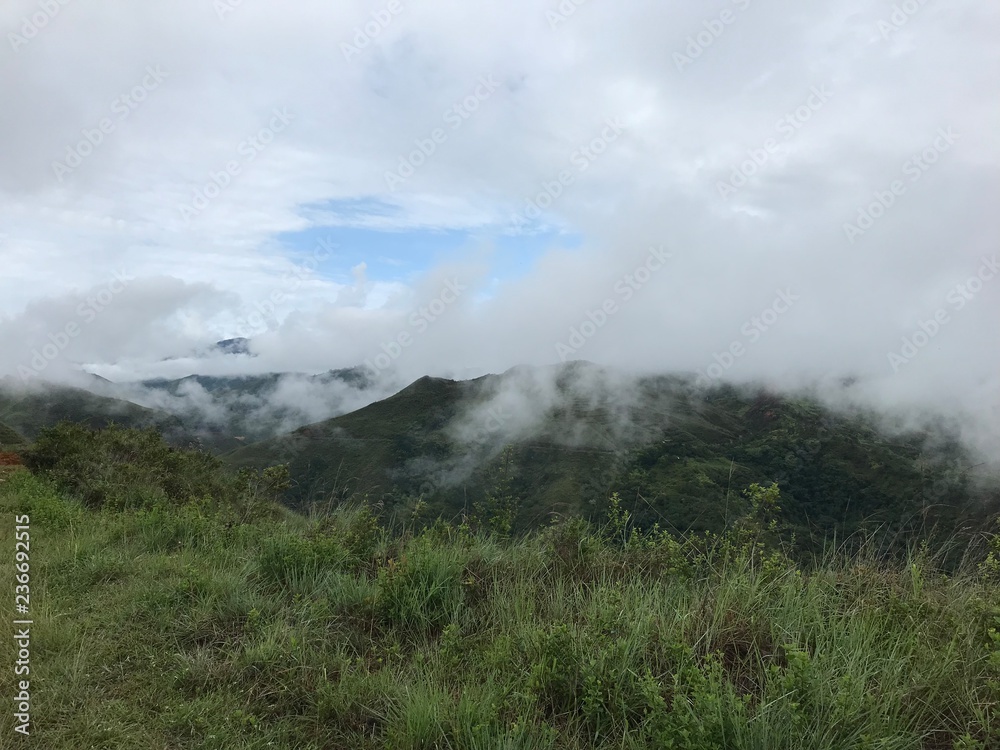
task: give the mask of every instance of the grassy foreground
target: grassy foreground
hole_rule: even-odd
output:
[[[20,470],[0,484],[3,578],[13,581],[14,513],[31,517],[32,725],[29,741],[14,733],[11,711],[0,713],[0,747],[83,748],[470,748],[489,749],[622,748],[888,749],[1000,747],[1000,653],[998,569],[990,556],[945,576],[925,553],[897,563],[879,563],[865,551],[804,569],[758,543],[747,527],[723,539],[630,535],[620,513],[602,530],[572,519],[512,541],[439,523],[418,532],[386,532],[364,506],[312,518],[260,514],[243,523],[194,503],[174,508],[88,508],[48,480]],[[15,663],[13,642],[4,637],[0,653],[3,665]],[[5,691],[13,691],[13,676],[6,665]]]

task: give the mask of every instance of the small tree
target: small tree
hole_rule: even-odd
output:
[[[514,451],[512,446],[508,445],[501,452],[498,465],[489,473],[490,486],[487,490],[483,501],[475,503],[476,521],[489,527],[494,533],[505,536],[511,533],[520,505],[520,500],[513,491],[512,486],[514,471]]]
[[[758,483],[750,484],[743,493],[749,502],[749,509],[735,524],[726,537],[726,547],[740,555],[749,554],[751,560],[779,560],[783,554],[779,537],[782,530],[780,498],[780,491],[778,485],[772,482],[769,486],[762,486]]]
[[[749,499],[751,507],[749,521],[760,529],[772,532],[777,531],[780,517],[781,509],[779,502],[780,498],[780,491],[778,485],[772,482],[770,486],[764,487],[757,483],[753,483],[744,491],[744,495]]]

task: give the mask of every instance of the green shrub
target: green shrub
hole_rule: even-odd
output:
[[[343,570],[350,560],[350,552],[336,539],[329,536],[304,537],[297,534],[285,533],[273,536],[265,541],[257,559],[257,572],[261,579],[271,584],[298,589],[318,584],[327,574]]]
[[[145,549],[160,552],[173,552],[185,549],[211,547],[221,540],[225,530],[218,520],[205,514],[197,505],[191,504],[173,509],[166,508],[161,504],[157,504],[137,512],[128,525],[128,529],[138,537],[139,544]]]
[[[597,621],[581,627],[563,623],[547,625],[529,633],[521,648],[528,665],[524,694],[530,698],[541,715],[551,719],[569,715],[579,716],[592,736],[607,737],[618,736],[652,721],[663,723],[661,714],[670,711],[662,699],[663,685],[653,677],[644,660],[650,644],[647,634],[628,626],[613,635],[602,627],[607,624]],[[690,650],[679,649],[686,655],[680,666],[694,664]]]
[[[442,626],[451,619],[464,602],[462,578],[466,560],[461,551],[453,547],[433,546],[423,539],[418,539],[406,547],[399,560],[390,559],[387,565],[379,569],[377,578],[378,592],[377,603],[379,612],[386,622],[408,632],[423,632]]]
[[[233,475],[224,470],[221,460],[204,452],[172,448],[155,429],[124,428],[113,424],[105,429],[93,430],[75,423],[63,422],[40,433],[34,445],[24,456],[25,465],[34,473],[50,477],[65,491],[89,507],[117,510],[154,508],[161,505],[175,507],[193,503],[233,516],[236,520],[245,521],[268,516],[288,485],[287,467],[271,467],[262,471],[245,469]]]
[[[359,567],[371,561],[383,533],[378,517],[365,501],[358,504],[350,504],[335,508],[332,512],[315,517],[313,521],[314,525],[310,534],[337,538],[339,542],[348,551],[354,565]]]
[[[342,741],[341,747],[350,747],[359,735],[371,737],[383,731],[400,700],[398,683],[388,671],[369,672],[357,669],[347,669],[319,685],[314,698],[314,708],[318,722],[334,727],[334,737]]]
[[[601,540],[593,534],[589,524],[584,518],[572,517],[557,522],[544,530],[543,537],[546,547],[557,569],[579,574],[595,563],[602,548]]]
[[[7,480],[0,484],[0,498],[13,498],[13,510],[20,514],[28,514],[32,523],[54,530],[65,528],[81,518],[83,510],[80,504],[61,495],[56,485],[52,482],[23,471],[13,473]]]

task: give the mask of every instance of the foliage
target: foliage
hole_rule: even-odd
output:
[[[83,389],[46,383],[38,383],[25,389],[18,384],[11,388],[9,383],[0,382],[0,421],[27,438],[33,439],[43,430],[64,421],[71,421],[97,430],[114,423],[129,427],[158,429],[179,444],[191,439],[179,420],[163,412],[143,407],[128,401],[100,396]]]
[[[0,449],[5,448],[21,447],[25,443],[25,439],[16,431],[7,425],[0,423]]]
[[[513,447],[508,445],[503,449],[498,464],[490,473],[490,484],[486,490],[482,500],[476,502],[474,507],[476,512],[474,522],[487,528],[497,535],[505,536],[511,534],[520,506],[520,501],[512,488],[515,472]]]
[[[262,514],[273,515],[274,505],[288,485],[287,467],[270,467],[264,470],[243,469],[234,476],[224,471],[220,460],[204,452],[172,448],[155,429],[126,428],[114,424],[102,430],[92,430],[74,423],[64,422],[41,431],[33,445],[24,455],[24,463],[32,472],[46,476],[85,505],[94,508],[106,507],[121,509],[192,505],[198,507],[224,509],[241,522]]]
[[[430,536],[421,536],[412,542],[398,559],[390,558],[377,572],[377,607],[386,623],[412,633],[428,632],[447,623],[461,607],[464,596],[462,580],[466,556],[462,550],[434,544]]]
[[[38,747],[313,748],[423,748],[553,750],[669,748],[754,750],[931,747],[970,750],[1000,747],[1000,725],[993,710],[1000,698],[1000,539],[990,534],[983,549],[969,548],[962,566],[946,568],[930,545],[914,543],[903,560],[883,554],[877,544],[844,546],[806,564],[786,555],[785,494],[774,484],[752,483],[734,504],[728,529],[682,535],[640,523],[618,495],[611,495],[602,525],[567,515],[539,531],[512,537],[438,520],[422,531],[386,529],[363,498],[308,517],[278,512],[273,504],[288,477],[282,469],[236,476],[215,473],[205,458],[170,449],[146,434],[115,428],[101,435],[62,427],[43,435],[31,455],[33,472],[17,472],[0,485],[0,509],[31,517],[32,700],[44,710],[31,729]],[[0,544],[13,549],[14,524],[0,526]],[[16,643],[0,642],[0,658],[14,664]],[[13,732],[9,713],[0,716],[0,733]],[[111,468],[141,485],[125,487]]]
[[[888,434],[879,430],[879,416],[862,412],[834,413],[812,398],[779,396],[760,389],[723,386],[701,391],[684,378],[644,378],[637,383],[641,405],[625,416],[600,400],[604,397],[559,384],[551,406],[538,414],[534,430],[514,437],[493,416],[470,437],[465,420],[497,394],[506,376],[490,376],[470,382],[422,378],[394,396],[344,415],[238,449],[224,457],[230,465],[262,467],[287,456],[293,483],[288,495],[294,507],[303,507],[341,486],[384,502],[384,517],[419,527],[438,516],[456,518],[467,513],[470,528],[489,528],[500,535],[538,529],[553,512],[599,520],[608,494],[616,491],[634,526],[646,530],[655,524],[680,533],[724,532],[744,510],[739,488],[776,483],[781,489],[780,533],[804,555],[819,554],[825,540],[880,528],[903,549],[909,539],[935,534],[936,543],[965,528],[982,528],[983,519],[1000,506],[1000,494],[979,491],[968,475],[974,463],[947,426],[929,424],[916,431]]]

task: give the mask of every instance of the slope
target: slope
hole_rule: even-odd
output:
[[[738,489],[755,482],[780,482],[784,519],[800,536],[819,541],[833,533],[855,532],[864,523],[888,523],[894,532],[940,524],[945,531],[971,521],[979,524],[996,505],[997,491],[978,491],[967,470],[971,463],[956,439],[940,428],[887,435],[879,430],[880,416],[862,411],[835,413],[807,397],[780,397],[760,389],[697,389],[689,377],[660,376],[628,381],[603,368],[577,363],[557,368],[520,368],[466,382],[423,377],[392,397],[347,414],[232,452],[226,460],[233,465],[288,463],[295,484],[293,504],[339,499],[356,492],[405,517],[422,499],[430,513],[451,517],[471,510],[491,491],[501,486],[520,500],[519,527],[531,526],[556,513],[589,513],[616,490],[639,522],[684,530],[720,530],[746,508]]]
[[[175,417],[127,401],[100,396],[82,389],[51,384],[37,384],[25,389],[9,382],[0,384],[0,421],[32,440],[41,430],[64,420],[79,423],[92,428],[101,428],[113,422],[129,427],[149,427],[157,429],[173,442],[180,443],[189,441],[190,437],[182,422]]]

